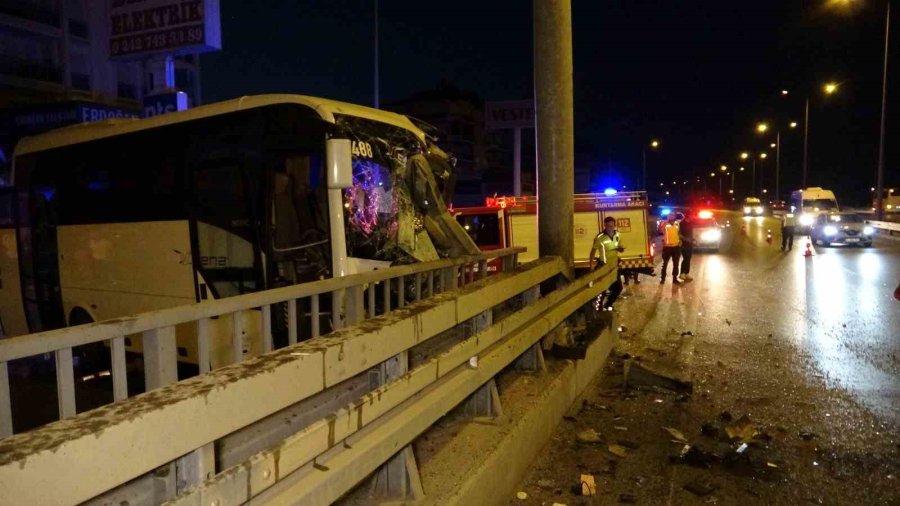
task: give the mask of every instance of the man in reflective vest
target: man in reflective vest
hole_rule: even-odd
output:
[[[679,235],[679,227],[677,222],[675,213],[670,213],[667,218],[660,226],[660,231],[662,234],[662,242],[663,246],[662,255],[663,261],[662,263],[660,284],[665,284],[668,263],[671,258],[673,264],[673,284],[679,285],[683,283],[678,279],[681,251],[681,243]]]
[[[794,214],[792,210],[785,212],[782,221],[781,233],[782,239],[781,251],[785,251],[786,247],[788,251],[792,250],[794,234],[797,219],[795,214]]]
[[[604,219],[604,227],[602,232],[596,236],[589,254],[589,265],[592,270],[607,264],[607,262],[613,260],[618,261],[617,255],[613,255],[613,252],[621,252],[625,250],[619,243],[619,238],[616,228],[616,221],[614,217],[609,216]],[[606,299],[603,305],[605,310],[612,310],[613,305],[623,290],[623,285],[617,274],[614,282],[610,285]],[[595,258],[598,262],[594,264]]]

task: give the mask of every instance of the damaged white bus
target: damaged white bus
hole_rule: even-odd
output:
[[[453,170],[448,158],[425,132],[405,116],[330,100],[294,95],[265,95],[242,98],[141,120],[125,119],[67,127],[20,141],[13,158],[13,217],[0,232],[0,326],[7,337],[107,319],[351,273],[377,262],[406,263],[479,252],[477,248],[446,211],[441,193]],[[178,357],[184,363],[196,363],[196,340],[188,338],[189,329],[178,329]],[[224,349],[212,349],[212,362],[227,361],[227,338],[215,339]],[[285,324],[273,316],[273,338],[286,340]],[[259,313],[242,318],[248,328],[259,328]],[[141,352],[139,336],[127,339],[127,350]],[[323,331],[332,322],[324,307]]]

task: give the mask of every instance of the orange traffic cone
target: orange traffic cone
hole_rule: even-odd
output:
[[[741,228],[741,233],[742,235],[746,235],[746,223],[742,223]]]
[[[812,249],[810,240],[806,244],[806,249],[804,253],[804,257],[812,257],[813,255]]]
[[[772,244],[772,236],[771,229],[767,229],[767,235],[766,240],[768,244]]]

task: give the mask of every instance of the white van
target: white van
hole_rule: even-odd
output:
[[[798,223],[801,230],[808,231],[818,215],[824,212],[836,212],[840,210],[835,196],[832,191],[818,187],[811,187],[794,191],[791,196],[790,207],[791,211],[799,214]]]

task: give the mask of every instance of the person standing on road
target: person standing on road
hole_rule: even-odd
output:
[[[589,255],[589,266],[591,270],[607,264],[613,252],[623,252],[624,248],[619,243],[619,237],[616,228],[616,221],[614,217],[608,216],[604,219],[604,227],[602,232],[595,237]],[[613,305],[623,290],[623,285],[617,274],[615,281],[610,286],[603,307],[606,310],[612,310]],[[596,258],[596,265],[594,262]]]
[[[681,261],[679,270],[681,274],[677,277],[683,281],[689,282],[694,279],[690,275],[692,254],[693,252],[693,222],[689,212],[686,216],[679,212],[677,217],[678,221],[679,237],[681,243]]]
[[[663,246],[662,255],[663,261],[662,263],[660,284],[665,284],[668,263],[671,258],[673,265],[673,284],[682,284],[678,277],[679,274],[681,247],[678,224],[674,213],[670,213],[665,221],[661,223],[660,228],[662,235],[662,242]]]
[[[781,251],[785,251],[786,247],[788,251],[792,250],[793,244],[795,225],[796,227],[796,215],[791,211],[786,211],[782,218],[782,223],[781,232],[782,240]]]

